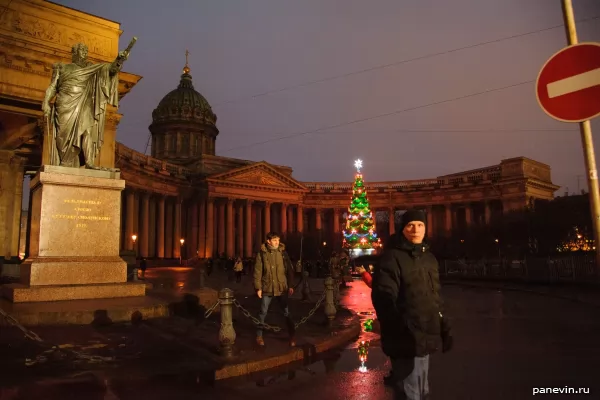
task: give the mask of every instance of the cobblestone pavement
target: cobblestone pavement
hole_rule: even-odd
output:
[[[503,291],[488,287],[481,288],[450,285],[443,288],[449,314],[452,318],[456,347],[448,354],[436,354],[431,358],[431,400],[474,400],[531,399],[535,388],[589,388],[590,394],[582,398],[600,398],[600,345],[598,341],[600,318],[596,307],[563,299],[515,291]],[[379,347],[379,338],[376,332],[364,332],[358,340],[370,342],[367,366],[360,370],[356,343],[338,351],[327,354],[312,364],[304,366],[294,365],[242,378],[222,382],[208,387],[200,377],[188,374],[172,374],[147,380],[124,376],[109,379],[96,375],[84,376],[79,383],[66,384],[42,382],[28,387],[29,395],[18,397],[7,389],[0,399],[33,398],[138,399],[238,399],[261,400],[285,394],[286,400],[302,399],[353,400],[386,400],[394,398],[392,390],[381,383],[389,368],[389,362]],[[369,290],[361,281],[354,281],[349,289],[342,290],[342,303],[367,319],[373,318]],[[241,283],[235,293],[251,295],[251,285]],[[579,397],[554,394],[534,397],[557,399]],[[315,291],[322,289],[320,280],[311,283]]]

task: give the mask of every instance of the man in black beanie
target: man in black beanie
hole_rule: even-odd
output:
[[[427,219],[425,212],[418,210],[409,210],[402,217],[402,221],[383,249],[372,284],[372,300],[381,328],[382,349],[386,355],[390,357],[392,365],[391,379],[396,387],[401,390],[407,399],[427,399],[429,391],[428,375],[429,365],[429,355],[440,349],[445,352],[450,350],[453,342],[448,322],[444,315],[443,302],[440,293],[438,263],[425,241]]]

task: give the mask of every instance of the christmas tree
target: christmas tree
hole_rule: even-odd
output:
[[[381,242],[376,233],[374,227],[375,217],[370,208],[366,189],[361,172],[362,164],[362,160],[356,160],[354,164],[357,170],[353,187],[353,192],[350,205],[348,209],[348,215],[345,229],[343,232],[344,237],[343,242],[343,247],[359,253],[363,250],[375,249],[381,246]]]

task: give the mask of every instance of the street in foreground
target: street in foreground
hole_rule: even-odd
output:
[[[444,289],[449,313],[453,319],[455,346],[451,353],[435,355],[432,359],[430,383],[432,399],[530,399],[535,388],[590,388],[588,398],[595,398],[600,392],[597,372],[600,368],[600,346],[597,342],[597,333],[600,328],[598,308],[555,298],[518,292],[448,286]],[[308,366],[293,365],[255,375],[219,382],[212,386],[205,384],[200,377],[189,374],[158,376],[145,380],[122,378],[107,380],[98,375],[82,375],[80,384],[62,385],[52,381],[40,382],[28,389],[29,395],[14,398],[7,390],[0,396],[2,400],[15,398],[76,399],[193,399],[201,395],[203,399],[264,399],[284,394],[287,400],[312,398],[334,400],[370,399],[384,400],[393,398],[392,390],[383,385],[383,376],[389,371],[389,362],[379,348],[378,335],[374,332],[363,332],[358,341],[341,350],[322,355],[321,359]],[[362,316],[364,320],[371,318],[370,290],[361,281],[354,281],[350,288],[342,291],[344,305]],[[360,368],[357,349],[360,341],[369,342],[368,359],[364,368]],[[552,399],[573,398],[568,396],[553,394]]]

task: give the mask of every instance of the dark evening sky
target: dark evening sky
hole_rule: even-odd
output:
[[[61,0],[57,3],[122,23],[121,48],[135,35],[139,39],[124,70],[145,77],[122,102],[118,141],[144,153],[152,111],[164,95],[177,86],[185,60],[184,51],[189,48],[191,72],[195,88],[206,97],[218,117],[217,154],[292,166],[296,179],[308,181],[350,181],[353,177],[353,159],[363,158],[365,179],[372,181],[427,178],[495,164],[505,157],[526,156],[552,165],[554,182],[572,191],[586,187],[582,150],[577,124],[557,123],[541,111],[536,101],[533,82],[546,59],[566,45],[559,0],[311,0],[84,0]],[[600,17],[600,0],[574,0],[576,20],[588,20],[578,24],[579,41],[600,41]],[[600,119],[591,124],[596,133],[596,150],[600,152]]]

